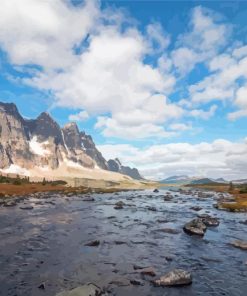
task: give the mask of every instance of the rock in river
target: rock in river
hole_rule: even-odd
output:
[[[33,206],[25,205],[21,206],[20,205],[20,209],[25,210],[32,210],[33,208]]]
[[[218,224],[220,223],[218,218],[212,217],[206,214],[202,214],[204,215],[198,215],[198,216],[205,225],[209,227],[216,226],[220,225]]]
[[[231,243],[234,247],[239,248],[245,250],[247,250],[247,241],[235,240],[237,241],[234,241]]]
[[[100,288],[95,285],[90,283],[76,288],[69,291],[66,291],[56,294],[56,296],[96,296],[105,295]]]
[[[200,218],[196,218],[189,222],[184,225],[183,229],[187,234],[194,235],[198,235],[203,236],[206,231],[207,227],[206,226],[202,221]]]
[[[91,241],[85,244],[85,246],[93,246],[91,247],[99,246],[100,245],[100,241],[98,240],[93,240],[95,241]]]
[[[155,276],[156,274],[156,273],[153,267],[148,267],[137,269],[136,269],[134,265],[135,272],[138,273],[143,274],[141,275]]]
[[[190,272],[180,269],[176,269],[172,271],[171,271],[158,279],[154,281],[153,280],[154,285],[159,286],[175,286],[188,285],[192,283],[192,276]]]
[[[123,206],[126,204],[122,201],[119,201],[115,203],[114,209],[123,209]]]

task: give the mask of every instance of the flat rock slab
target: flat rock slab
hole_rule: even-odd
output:
[[[33,206],[28,206],[22,205],[24,206],[20,206],[20,209],[25,210],[32,210],[33,208]]]
[[[180,269],[176,269],[172,271],[171,271],[153,282],[155,286],[177,286],[188,285],[192,283],[192,276],[190,272]]]
[[[69,291],[66,291],[56,294],[56,296],[97,296],[104,295],[99,287],[98,287],[93,284],[88,284],[76,288]]]
[[[237,241],[234,241],[231,243],[234,247],[239,248],[245,250],[247,250],[247,241],[235,240]]]

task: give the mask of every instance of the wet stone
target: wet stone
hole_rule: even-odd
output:
[[[125,204],[123,201],[119,201],[115,203],[114,209],[120,210],[118,209],[123,209],[123,208]]]
[[[234,247],[239,248],[243,250],[247,250],[247,241],[236,240],[231,243]]]
[[[95,240],[91,241],[85,244],[85,246],[95,247],[100,245],[100,241],[98,240]]]
[[[33,206],[25,205],[21,206],[20,205],[20,209],[25,210],[32,210],[33,208]]]
[[[184,232],[190,235],[195,235],[204,236],[205,233],[207,229],[206,225],[204,224],[200,218],[196,218],[198,219],[193,219],[193,220],[185,224],[183,228]]]
[[[131,279],[130,282],[132,285],[139,286],[144,286],[144,282],[138,279]]]
[[[199,211],[203,209],[202,208],[198,206],[194,206],[189,209],[191,209],[195,211]]]
[[[150,211],[156,212],[158,210],[153,206],[151,206],[146,208]]]
[[[136,274],[137,273],[139,273],[143,275],[152,276],[152,277],[156,276],[156,272],[153,267],[145,267],[147,268],[135,269]]]
[[[180,269],[176,269],[170,272],[169,272],[163,276],[162,276],[158,279],[154,281],[153,282],[155,286],[177,286],[188,285],[192,283],[192,276],[190,272]]]

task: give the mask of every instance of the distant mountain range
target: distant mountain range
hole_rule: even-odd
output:
[[[172,176],[160,181],[160,183],[167,184],[176,184],[180,185],[191,184],[207,184],[218,183],[216,184],[223,183],[228,184],[230,181],[228,181],[223,178],[216,178],[196,177],[190,177],[186,175],[180,175],[176,176]],[[247,179],[241,179],[237,180],[232,180],[233,183],[236,184],[247,184]]]
[[[92,175],[92,171],[100,170],[127,175],[135,179],[143,179],[137,169],[122,165],[118,159],[107,161],[98,150],[91,136],[86,134],[84,131],[79,131],[77,124],[73,122],[66,124],[62,129],[58,124],[48,113],[44,112],[39,115],[36,119],[24,119],[20,114],[15,104],[11,103],[4,103],[0,102],[0,171],[4,173],[13,173],[39,176],[46,175],[52,176],[55,172],[66,175],[69,171],[73,177],[73,170],[79,176],[82,171],[90,176]]]
[[[178,176],[172,176],[160,181],[160,183],[169,184],[197,184],[222,183],[228,183],[227,181],[222,178],[215,179],[211,178],[195,177],[190,177],[186,175],[180,175]]]

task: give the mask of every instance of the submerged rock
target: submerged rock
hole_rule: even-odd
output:
[[[239,248],[243,250],[247,250],[247,241],[235,240],[237,241],[234,241],[231,243],[234,247]]]
[[[4,205],[2,206],[7,207],[12,207],[17,205],[17,202],[15,201],[8,201],[2,204]]]
[[[115,203],[114,209],[123,209],[123,206],[126,204],[122,201],[119,201]]]
[[[157,209],[153,206],[150,206],[146,208],[150,211],[155,211],[156,213]]]
[[[172,271],[171,271],[153,282],[155,286],[175,286],[188,285],[192,283],[192,276],[190,272],[180,269],[176,269]]]
[[[21,208],[19,209],[26,210],[32,210],[33,208],[33,206],[24,205],[19,207]]]
[[[61,293],[56,294],[56,296],[95,296],[106,295],[100,288],[95,285],[90,283],[76,288],[69,291],[59,292]]]
[[[86,196],[88,197],[83,197],[83,199],[81,200],[85,201],[92,202],[96,200],[92,197],[90,196]]]
[[[189,209],[191,209],[195,211],[199,211],[203,209],[202,208],[198,206],[194,206]]]
[[[200,218],[196,218],[189,222],[184,225],[183,229],[185,233],[192,235],[196,235],[203,236],[205,233],[207,229],[206,225],[204,224]]]
[[[144,282],[138,279],[131,279],[130,282],[132,285],[140,286],[144,286]]]
[[[93,240],[95,241],[91,241],[85,244],[85,246],[99,246],[100,245],[100,241],[98,240]]]
[[[135,269],[135,272],[138,273],[145,275],[152,276],[153,278],[156,274],[156,273],[153,267],[144,267],[146,268]]]
[[[158,193],[159,191],[157,188],[153,190],[154,193]]]

